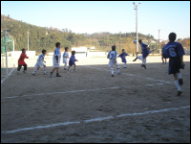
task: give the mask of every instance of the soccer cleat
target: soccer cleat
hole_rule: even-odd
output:
[[[65,67],[64,70],[67,70]]]
[[[182,91],[178,91],[177,96],[180,96],[182,93]]]
[[[183,78],[179,79],[179,84],[182,85],[183,85],[183,79],[181,79]]]
[[[17,71],[17,75],[20,75],[20,72]]]
[[[49,74],[50,78],[52,78],[52,72]]]
[[[35,74],[37,73],[32,73],[33,76],[37,75]]]
[[[146,65],[142,65],[142,68],[143,66],[146,70]]]
[[[26,73],[26,71],[23,71],[23,73]]]
[[[44,75],[48,75],[50,73],[45,72]]]
[[[61,75],[57,74],[56,77],[61,77]]]
[[[73,71],[76,72],[75,68]]]
[[[111,76],[112,77],[114,77],[113,73]]]

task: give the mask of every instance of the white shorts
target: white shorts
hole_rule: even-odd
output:
[[[63,58],[63,63],[67,64],[67,58]]]
[[[58,64],[56,59],[53,59],[53,67],[60,67],[60,59],[58,59]]]
[[[47,65],[43,62],[37,62],[35,65],[35,67],[40,67],[44,65]]]
[[[109,67],[118,66],[118,64],[116,60],[110,60],[109,63]]]
[[[139,56],[138,57],[139,60],[143,60],[143,56],[141,55]]]

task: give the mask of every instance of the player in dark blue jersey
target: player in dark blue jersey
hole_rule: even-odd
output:
[[[141,45],[143,60],[142,61],[142,65],[140,65],[146,69],[146,58],[149,54],[149,52],[147,48],[150,46],[141,42],[143,41],[141,40],[140,38],[139,43]]]
[[[73,51],[72,50],[72,54],[69,61],[69,66],[67,70],[68,74],[69,72],[70,66],[71,68],[74,64],[74,72],[76,72],[76,66],[75,62],[78,61],[75,57],[75,53],[77,52]]]
[[[180,96],[182,92],[180,85],[183,85],[182,73],[181,75],[180,70],[182,67],[183,69],[185,65],[183,61],[184,50],[181,44],[177,42],[175,42],[176,38],[176,34],[174,33],[170,33],[169,36],[169,41],[164,48],[163,55],[168,58],[170,58],[169,63],[169,68],[168,70],[169,74],[173,74],[175,81],[175,85],[176,85],[178,90],[178,94],[176,95]]]
[[[126,56],[128,56],[128,54],[124,51],[126,50],[122,49],[122,53],[117,57],[121,57],[122,61],[124,64],[124,68],[128,68],[126,66]]]

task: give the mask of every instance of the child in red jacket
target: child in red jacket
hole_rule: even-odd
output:
[[[20,58],[18,59],[18,63],[17,74],[20,75],[20,70],[23,65],[24,67],[23,73],[25,73],[27,69],[27,65],[24,60],[26,58],[28,58],[28,56],[26,56],[26,51],[23,47],[22,52]]]

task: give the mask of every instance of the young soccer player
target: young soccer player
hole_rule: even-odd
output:
[[[126,66],[126,56],[128,56],[128,54],[124,51],[126,50],[122,49],[122,53],[117,57],[121,57],[122,61],[124,64],[124,68],[128,68]]]
[[[164,55],[163,53],[165,45],[165,43],[163,43],[162,46],[162,60],[163,64],[167,64],[167,59]]]
[[[143,59],[142,60],[142,65],[140,65],[146,69],[146,57],[148,56],[148,52],[149,52],[147,48],[150,46],[141,42],[143,41],[140,39],[139,41],[140,47],[141,45]]]
[[[69,66],[67,72],[69,73],[70,66],[71,68],[74,64],[74,72],[76,72],[76,66],[75,62],[78,61],[75,57],[75,53],[77,52],[73,51],[72,50],[72,54],[69,61]]]
[[[108,54],[107,58],[109,59],[109,67],[111,67],[111,76],[114,77],[114,69],[113,71],[114,66],[116,66],[118,71],[118,74],[121,74],[120,69],[117,62],[117,57],[116,46],[114,45],[113,44],[112,49]]]
[[[50,78],[51,78],[54,71],[56,70],[57,72],[56,77],[61,77],[59,74],[59,69],[61,56],[60,49],[60,43],[58,42],[54,45],[56,46],[53,57],[53,67],[54,67],[50,74]]]
[[[44,58],[46,54],[46,50],[43,49],[42,52],[43,53],[39,56],[35,65],[36,69],[33,71],[32,75],[36,75],[36,71],[39,70],[40,67],[43,66],[44,66],[44,75],[45,75],[49,74],[46,72],[46,63],[45,65],[46,61],[44,61]]]
[[[20,70],[23,65],[24,67],[23,73],[26,73],[27,67],[27,65],[24,60],[25,58],[29,58],[30,57],[26,56],[26,51],[23,47],[22,52],[19,59],[18,58],[18,63],[17,74],[20,75]]]
[[[169,41],[167,45],[165,47],[163,53],[165,57],[170,58],[169,63],[169,70],[168,68],[169,75],[172,74],[173,74],[175,82],[176,88],[177,86],[178,91],[177,95],[180,96],[182,92],[182,90],[180,86],[183,85],[182,73],[181,75],[180,71],[181,67],[183,70],[185,65],[183,61],[184,50],[181,44],[177,42],[175,42],[176,38],[176,34],[174,33],[170,33],[169,36]]]
[[[68,47],[65,47],[65,52],[63,54],[63,60],[64,66],[64,70],[67,70],[67,60],[69,57],[68,51]]]
[[[143,61],[143,56],[141,55],[139,56],[138,56],[132,61],[134,62],[138,59],[142,61]],[[153,51],[158,50],[156,49],[155,49],[151,51],[150,52],[150,48],[148,48],[148,55],[147,56],[151,54]]]

